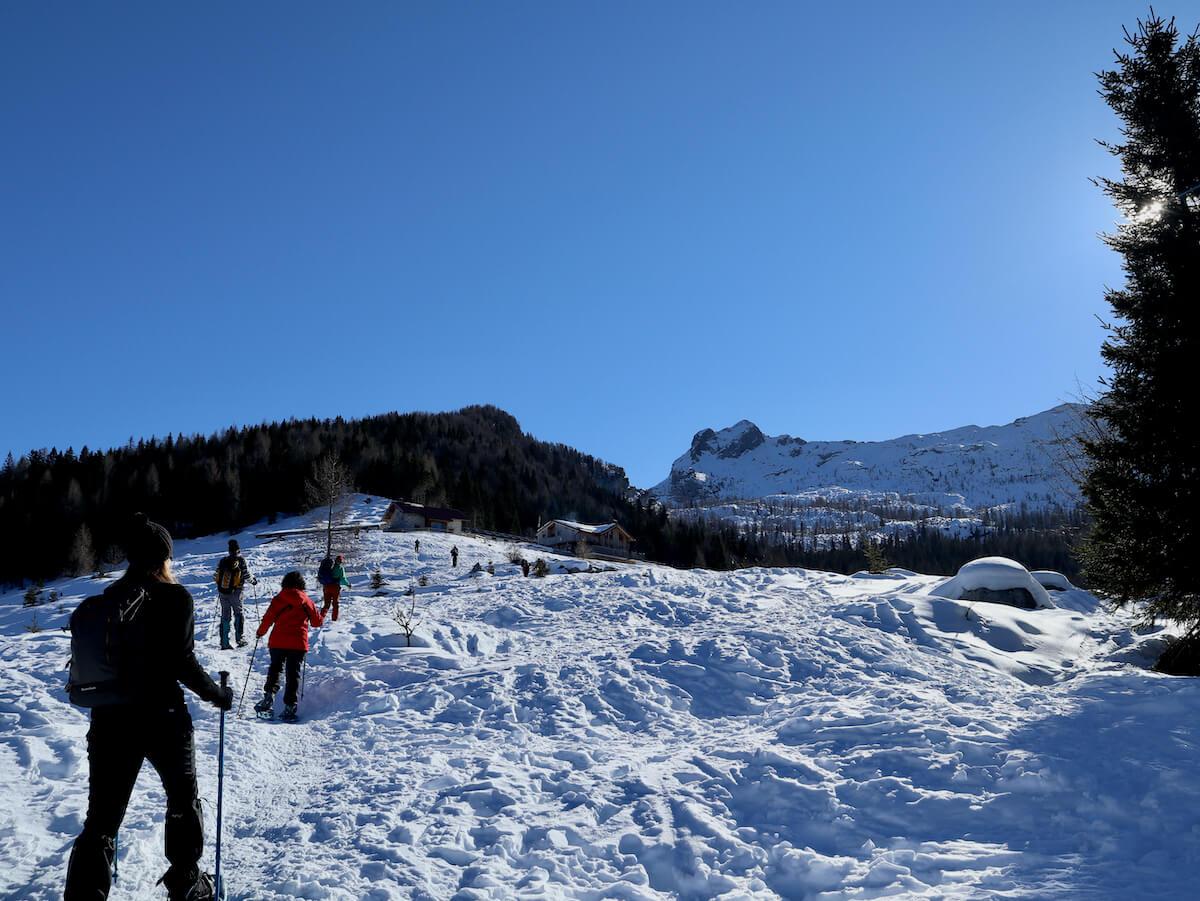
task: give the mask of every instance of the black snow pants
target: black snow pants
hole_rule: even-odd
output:
[[[185,704],[173,709],[157,711],[136,707],[94,707],[87,739],[90,770],[88,810],[82,831],[72,848],[63,901],[102,901],[109,896],[116,837],[143,762],[148,760],[161,778],[166,798],[165,853],[171,866],[166,882],[191,885],[203,847],[203,818],[197,787],[192,721]]]
[[[286,678],[284,692],[284,704],[293,706],[297,705],[302,664],[306,656],[305,650],[281,648],[270,648],[270,662],[264,690],[266,694],[273,695],[279,690],[281,673],[286,669]]]

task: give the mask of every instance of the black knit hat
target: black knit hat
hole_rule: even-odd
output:
[[[230,553],[234,553],[240,550],[239,545],[237,541],[231,538],[228,543],[228,549]]]
[[[130,565],[142,568],[157,567],[173,556],[173,542],[168,530],[160,524],[150,521],[144,513],[136,513],[123,543]]]

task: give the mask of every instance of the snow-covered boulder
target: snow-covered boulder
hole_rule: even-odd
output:
[[[1010,559],[995,556],[979,558],[964,564],[955,576],[931,591],[933,595],[952,599],[998,603],[1026,609],[1055,607],[1046,589],[1022,564]]]
[[[1049,590],[1066,591],[1070,591],[1075,589],[1071,582],[1062,574],[1056,571],[1038,570],[1030,573],[1033,578],[1044,587]]]

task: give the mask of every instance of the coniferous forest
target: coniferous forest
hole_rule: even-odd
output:
[[[0,533],[6,552],[0,564],[0,581],[11,584],[91,572],[121,560],[118,529],[131,513],[141,510],[182,538],[234,530],[305,510],[305,484],[318,457],[336,453],[363,494],[458,508],[468,514],[475,528],[533,537],[539,521],[563,516],[591,522],[619,521],[635,538],[635,551],[654,561],[681,567],[801,566],[848,573],[867,568],[865,552],[846,538],[839,546],[820,548],[743,533],[731,524],[671,517],[660,505],[636,498],[622,469],[560,444],[542,442],[524,433],[514,417],[492,406],[475,406],[448,413],[392,413],[356,420],[296,420],[228,429],[220,434],[130,441],[125,447],[101,451],[43,449],[14,460],[10,454],[0,473]],[[881,546],[890,564],[922,572],[951,574],[965,561],[987,554],[1011,555],[1031,568],[1055,569],[1072,576],[1078,571],[1071,556],[1076,529],[1002,529],[977,538],[953,538],[928,529]]]

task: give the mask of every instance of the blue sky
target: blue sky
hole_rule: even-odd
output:
[[[1097,240],[1117,216],[1089,177],[1117,172],[1095,139],[1116,137],[1117,121],[1097,95],[1094,73],[1112,66],[1112,50],[1147,5],[1107,1],[1022,2],[810,3],[11,3],[0,6],[0,287],[7,329],[0,452],[123,445],[129,437],[193,433],[284,418],[446,410],[487,402],[512,412],[528,432],[623,465],[637,486],[658,482],[697,430],[751,419],[769,434],[873,440],[970,424],[998,424],[1074,399],[1101,375],[1103,287],[1121,283],[1120,260]]]

